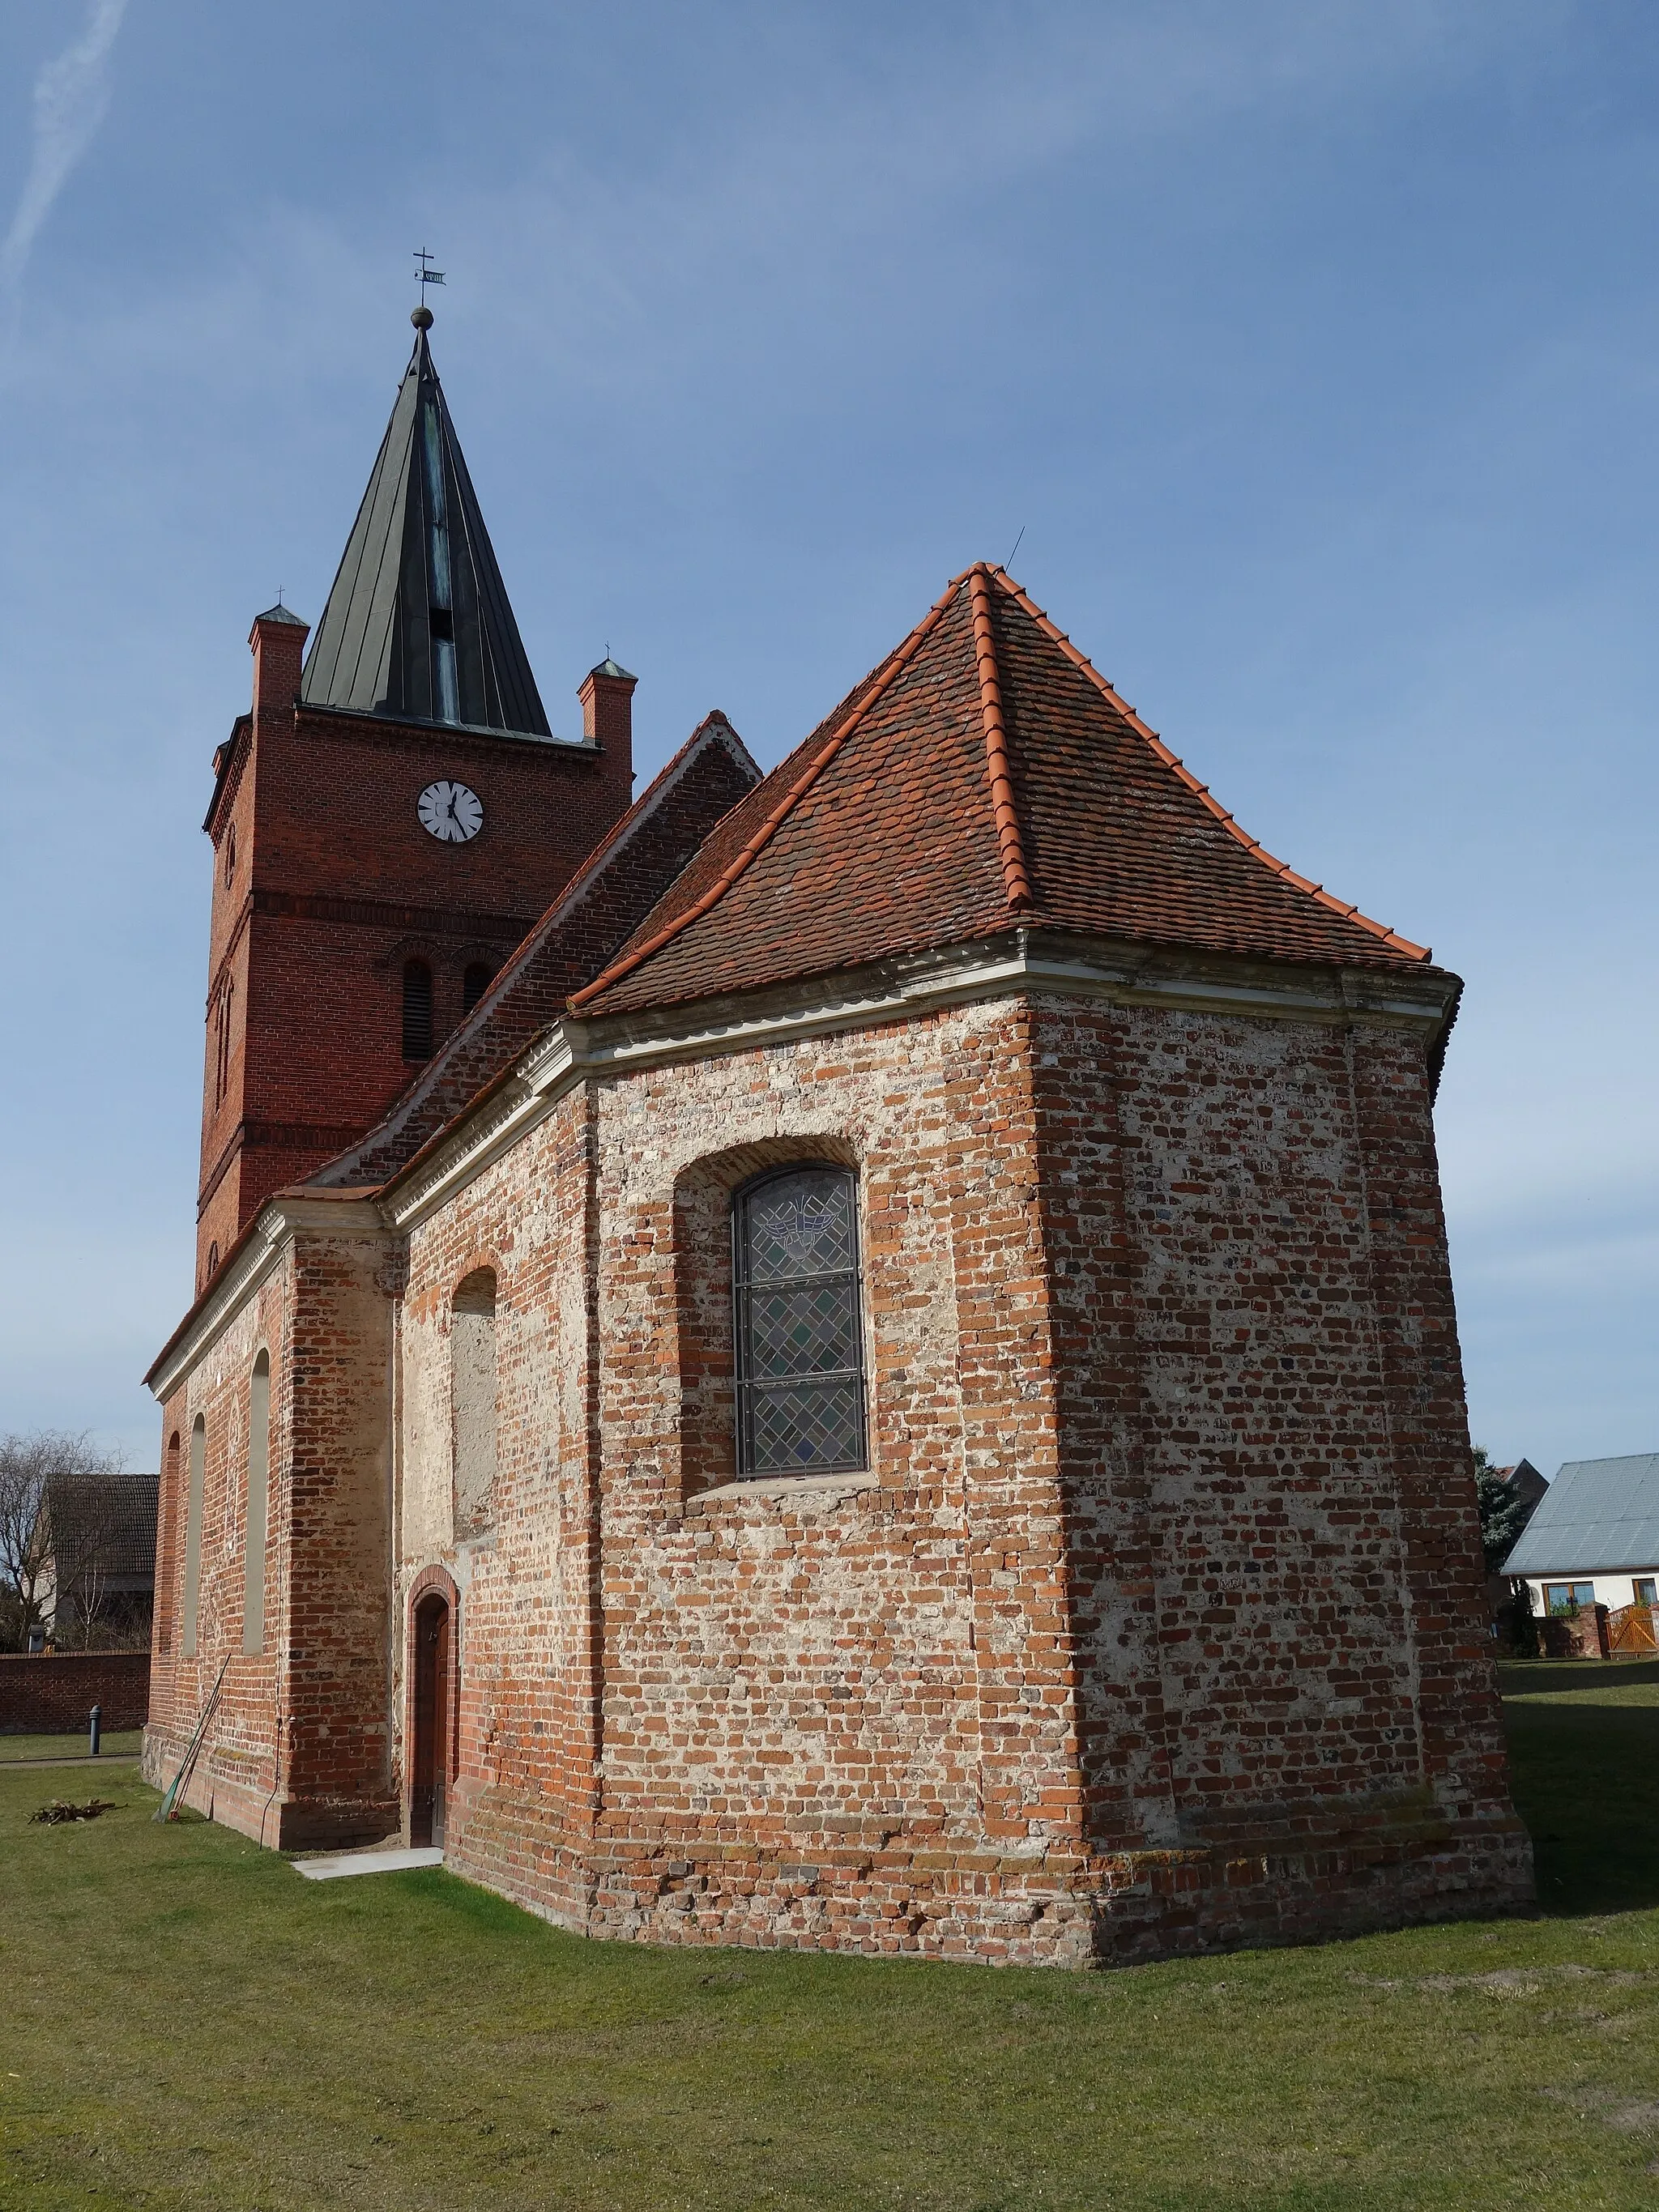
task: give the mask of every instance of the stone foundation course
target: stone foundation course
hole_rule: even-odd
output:
[[[1488,1827],[1305,1840],[1276,1848],[1150,1851],[1030,1863],[988,1854],[824,1850],[811,1856],[732,1847],[675,1856],[673,1847],[571,1851],[532,1845],[524,1833],[471,1830],[446,1860],[451,1869],[558,1923],[603,1939],[665,1944],[911,1955],[986,1964],[1089,1968],[1239,1948],[1323,1942],[1431,1920],[1504,1914],[1532,1900],[1531,1844],[1518,1820]]]

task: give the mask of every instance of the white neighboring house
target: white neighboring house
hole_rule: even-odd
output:
[[[1659,1606],[1659,1452],[1562,1464],[1501,1570],[1505,1577],[1525,1577],[1532,1590],[1534,1614],[1564,1613],[1600,1603],[1615,1613],[1633,1605]]]

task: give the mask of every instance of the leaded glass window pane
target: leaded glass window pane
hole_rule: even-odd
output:
[[[734,1272],[739,1472],[745,1476],[860,1470],[866,1464],[864,1391],[857,1261],[856,1188],[854,1176],[840,1170],[812,1167],[769,1177],[738,1194],[734,1212]]]

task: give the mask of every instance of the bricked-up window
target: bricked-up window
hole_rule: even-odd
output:
[[[243,1654],[256,1655],[264,1650],[265,1608],[265,1570],[269,1476],[270,1366],[269,1353],[262,1349],[257,1357],[250,1377],[244,1593]]]
[[[493,978],[494,970],[488,963],[475,961],[465,968],[463,979],[463,1012],[470,1012],[485,994]]]
[[[454,1292],[451,1341],[455,1523],[458,1536],[470,1536],[487,1527],[491,1520],[497,1452],[496,1277],[489,1268],[481,1268],[466,1276]]]
[[[407,1061],[423,1061],[431,1056],[433,1047],[433,986],[431,970],[425,962],[414,958],[405,963],[403,976],[402,1056]]]
[[[171,1653],[176,1604],[173,1581],[177,1562],[177,1530],[182,1501],[179,1495],[181,1448],[179,1434],[175,1431],[169,1437],[166,1449],[159,1521],[155,1589],[156,1647],[161,1656]]]
[[[817,1164],[769,1174],[738,1190],[733,1200],[733,1271],[738,1465],[742,1478],[861,1470],[866,1466],[865,1397],[858,1266],[857,1189],[853,1174]]]
[[[196,1653],[205,1470],[205,1427],[204,1416],[198,1414],[191,1431],[183,1601],[182,1655],[189,1657]]]

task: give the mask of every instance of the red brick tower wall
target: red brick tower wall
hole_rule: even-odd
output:
[[[296,705],[305,630],[262,617],[254,626],[254,708],[233,733],[208,824],[216,852],[208,994],[197,1290],[270,1191],[301,1178],[374,1125],[416,1071],[402,1054],[403,970],[409,958],[423,959],[433,974],[434,1042],[459,1022],[467,964],[499,966],[631,801],[630,681],[591,678],[582,690],[590,732],[581,746],[422,726]],[[421,828],[415,808],[422,789],[441,777],[465,781],[483,801],[484,824],[470,843],[441,843]]]

